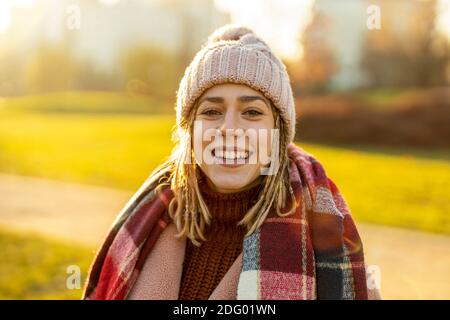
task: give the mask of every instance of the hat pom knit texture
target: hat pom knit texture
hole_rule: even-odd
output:
[[[217,84],[232,83],[247,85],[252,88],[259,91],[273,102],[274,107],[278,109],[287,129],[288,142],[292,141],[295,135],[295,125],[296,119],[293,95],[288,74],[285,66],[274,54],[267,44],[250,29],[242,25],[228,24],[214,31],[186,69],[178,89],[176,106],[177,116],[177,124],[179,125],[182,119],[188,116],[196,100],[208,89]]]

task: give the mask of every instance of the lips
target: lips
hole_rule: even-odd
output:
[[[219,164],[230,167],[234,167],[242,165],[246,163],[252,153],[248,150],[236,149],[231,150],[227,149],[216,148],[212,150],[212,155],[215,159],[217,164]]]

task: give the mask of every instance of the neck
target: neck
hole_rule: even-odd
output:
[[[236,241],[247,232],[244,226],[238,226],[239,221],[243,218],[248,211],[256,202],[262,185],[256,184],[238,192],[228,193],[219,192],[210,187],[209,184],[203,180],[199,182],[199,186],[206,205],[211,215],[211,224],[207,226],[205,234],[208,240],[212,235],[215,239],[220,238],[225,242]]]

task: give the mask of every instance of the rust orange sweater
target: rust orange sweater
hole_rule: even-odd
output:
[[[214,290],[233,263],[242,251],[242,245],[245,232],[245,228],[237,225],[250,207],[255,203],[260,186],[260,184],[246,190],[236,193],[220,193],[216,192],[209,187],[206,182],[199,182],[205,202],[212,216],[211,223],[207,228],[204,234],[208,241],[202,242],[201,247],[197,247],[187,238],[184,263],[179,295],[179,300],[206,300]]]

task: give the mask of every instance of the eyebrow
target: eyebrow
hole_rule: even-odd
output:
[[[260,100],[264,102],[267,105],[266,101],[260,96],[240,96],[238,99],[239,102],[251,102],[256,100]]]
[[[208,97],[208,96],[203,98],[199,101],[198,105],[200,105],[202,102],[207,101],[215,103],[223,103],[224,101],[225,100],[221,97],[212,97],[214,96]]]
[[[237,98],[238,101],[243,103],[247,102],[251,102],[256,100],[260,100],[264,102],[266,105],[267,107],[267,101],[266,103],[265,99],[260,96],[253,96],[245,95]],[[198,105],[200,105],[202,102],[207,101],[215,103],[223,103],[225,98],[212,96],[208,97],[209,96],[205,97],[200,100]]]

